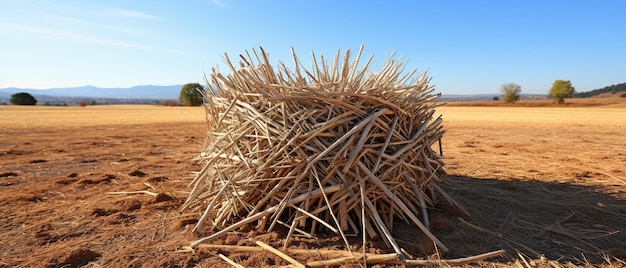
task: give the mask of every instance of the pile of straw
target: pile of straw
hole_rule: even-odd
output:
[[[205,210],[195,230],[209,220],[212,227],[220,230],[212,235],[193,242],[192,247],[206,242],[253,222],[260,231],[270,231],[278,225],[288,226],[289,230],[284,241],[286,247],[294,235],[314,236],[317,230],[326,229],[341,235],[347,246],[347,233],[363,235],[364,240],[379,236],[402,257],[402,252],[392,234],[393,220],[403,220],[414,224],[444,252],[448,249],[429,230],[427,210],[440,196],[455,204],[438,185],[445,176],[442,158],[432,147],[444,134],[441,116],[434,118],[438,95],[434,93],[426,74],[416,75],[417,71],[405,72],[402,62],[395,61],[392,55],[376,73],[369,70],[373,56],[364,64],[359,63],[363,47],[351,62],[350,51],[341,59],[339,51],[330,65],[321,55],[318,59],[313,53],[312,70],[305,69],[293,51],[294,71],[290,70],[282,63],[274,70],[264,49],[241,56],[240,68],[236,68],[225,53],[225,61],[231,72],[225,76],[214,69],[206,92],[208,133],[201,157],[204,167],[191,183],[193,188],[184,206]]]

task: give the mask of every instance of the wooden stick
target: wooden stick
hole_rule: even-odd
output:
[[[252,222],[268,215],[272,213],[278,209],[278,205],[270,208],[264,211],[255,214],[249,217],[227,227],[212,235],[197,240],[191,243],[192,248],[197,246],[200,244],[210,241],[239,227]],[[290,199],[287,203],[297,203],[301,202],[305,199],[310,196],[314,196],[318,195],[322,193],[322,189],[318,189],[315,191],[310,193],[306,193],[294,198]],[[334,186],[326,187],[326,192],[331,193],[335,191],[339,191],[342,187],[341,185],[336,185]]]
[[[381,263],[396,264],[411,266],[438,266],[442,265],[455,266],[460,266],[485,260],[486,259],[501,256],[507,252],[504,250],[498,250],[464,258],[444,260],[408,260],[402,261],[397,258],[397,253],[380,254],[366,253],[365,256],[369,264],[379,264]],[[363,254],[358,252],[358,254],[340,250],[312,249],[287,249],[284,251],[290,254],[307,255],[317,255],[333,257],[337,260],[340,259],[344,259],[344,261],[363,259]],[[221,245],[204,244],[199,246],[199,248],[212,249],[220,249],[237,252],[262,252],[265,248],[247,246]],[[307,265],[314,267],[319,261],[308,262]],[[343,263],[337,262],[337,265]]]
[[[255,243],[264,249],[271,252],[297,267],[302,268],[307,267],[284,253],[260,241],[254,241]]]
[[[205,211],[197,223],[192,231],[192,232],[196,233],[202,225],[208,216],[211,208],[212,208],[214,203],[223,192],[226,188],[228,183],[227,181],[221,188],[214,198],[211,201],[207,207]]]
[[[460,266],[481,261],[485,259],[496,257],[504,254],[507,252],[504,250],[498,250],[478,255],[464,258],[453,259],[449,260],[407,260],[405,265],[412,266],[438,266],[442,265],[455,266]]]
[[[380,111],[370,115],[364,119],[356,125],[348,132],[338,139],[330,146],[324,150],[324,151],[308,161],[310,166],[324,156],[330,152],[336,147],[359,131],[367,125],[373,120],[377,117],[381,115],[385,110]]]
[[[500,256],[506,253],[504,250],[499,250],[464,258],[445,260],[407,260],[403,261],[398,259],[396,253],[388,254],[379,254],[381,255],[368,254],[366,259],[368,264],[393,264],[409,266],[461,266],[481,261],[490,258]],[[329,260],[308,262],[306,266],[315,267],[324,267],[341,265],[353,260],[362,259],[362,254],[361,256],[347,257],[343,257]]]
[[[244,266],[240,265],[233,261],[228,258],[222,254],[218,254],[218,255],[221,259],[225,261],[232,266],[238,268],[244,268]]]
[[[309,267],[317,267],[340,266],[348,262],[358,260],[364,260],[370,264],[378,264],[391,263],[402,264],[406,262],[398,260],[398,253],[380,254],[369,254],[363,255],[362,253],[359,255],[330,259],[328,260],[312,261],[305,264]],[[367,256],[364,259],[363,256]]]
[[[256,214],[238,222],[229,226],[226,228],[219,231],[214,234],[197,240],[191,243],[190,245],[192,248],[197,246],[200,244],[210,241],[227,233],[244,225],[252,222],[270,214],[272,212],[271,211],[267,211],[260,212]]]
[[[376,209],[368,198],[365,198],[364,201],[365,201],[365,205],[369,208],[370,212],[370,213],[373,217],[378,227],[382,231],[387,242],[390,243],[393,248],[401,259],[405,259],[405,258],[398,245],[391,233],[387,228],[380,217]]]
[[[309,267],[329,267],[340,266],[343,264],[347,263],[348,261],[352,261],[358,259],[355,257],[340,257],[340,258],[325,260],[307,262],[306,266]]]
[[[419,202],[425,227],[430,230],[430,225],[428,216],[427,209],[423,196],[423,192],[417,188],[417,187],[406,174],[403,174],[404,177],[406,182],[410,187],[413,191],[417,197]]]
[[[447,252],[448,248],[425,227],[402,201],[390,191],[384,183],[383,183],[373,174],[358,160],[357,164],[374,183],[378,185],[378,187],[386,193],[388,197],[398,205],[402,210],[420,229],[424,234],[434,242],[435,242],[437,246],[441,248],[443,252]]]

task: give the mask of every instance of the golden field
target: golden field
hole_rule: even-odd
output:
[[[178,210],[189,190],[187,186],[194,172],[202,168],[192,159],[201,151],[206,133],[205,110],[199,107],[172,107],[141,105],[113,105],[80,107],[0,106],[0,214],[4,216],[0,221],[0,267],[83,265],[90,267],[149,267],[226,266],[214,250],[202,249],[194,253],[177,251],[199,236],[212,232],[208,229],[197,235],[190,232],[201,212]],[[467,219],[439,207],[433,208],[434,231],[452,250],[442,258],[460,258],[499,249],[507,249],[507,254],[490,262],[495,266],[512,266],[523,257],[544,263],[553,265],[571,263],[578,265],[626,265],[626,108],[622,103],[533,107],[523,104],[496,107],[447,105],[437,108],[437,113],[443,115],[446,132],[442,141],[442,149],[450,179],[445,189],[471,213]],[[267,253],[222,252],[231,258],[249,266],[287,265],[283,260]],[[408,228],[399,228],[406,238],[402,246],[417,258],[433,258],[422,239]],[[307,249],[316,244],[331,248],[342,246],[338,239],[326,238],[315,242],[303,239],[298,246]],[[278,246],[281,235],[249,232],[256,239]],[[215,243],[238,244],[237,240],[229,236]],[[388,252],[384,245],[372,244],[373,252]],[[129,194],[110,194],[145,190],[159,195],[154,196],[140,192]],[[315,256],[298,256],[301,261],[311,260]]]
[[[0,106],[0,111],[3,116],[3,120],[0,126],[4,128],[21,129],[19,128],[57,128],[84,127],[102,125],[126,125],[170,123],[204,122],[204,112],[203,108],[153,106],[149,105],[111,105],[89,106],[84,107],[76,106],[12,106]]]

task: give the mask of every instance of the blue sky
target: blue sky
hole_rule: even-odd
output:
[[[510,82],[520,84],[523,93],[546,94],[555,79],[571,80],[577,91],[587,91],[626,81],[626,1],[524,1],[518,0],[502,1],[282,1],[188,0],[184,1],[70,0],[0,0],[0,87],[47,88],[92,85],[102,87],[128,87],[138,85],[172,85],[203,81],[203,74],[209,75],[212,67],[220,66],[221,70],[227,70],[221,57],[225,51],[233,58],[247,50],[263,46],[274,63],[280,61],[291,62],[290,50],[293,46],[306,67],[312,51],[331,59],[338,49],[357,51],[361,44],[365,45],[364,56],[375,55],[374,67],[379,67],[395,50],[406,62],[408,69],[428,70],[437,91],[446,94],[498,93],[502,84]]]

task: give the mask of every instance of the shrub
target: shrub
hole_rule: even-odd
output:
[[[519,95],[521,91],[521,86],[518,85],[514,83],[506,83],[508,84],[504,84],[501,86],[501,90],[503,94],[503,100],[507,103],[513,103],[518,100],[519,100]]]
[[[10,102],[15,105],[36,105],[37,101],[33,96],[28,93],[22,92],[21,93],[17,93],[12,95],[11,96]]]

